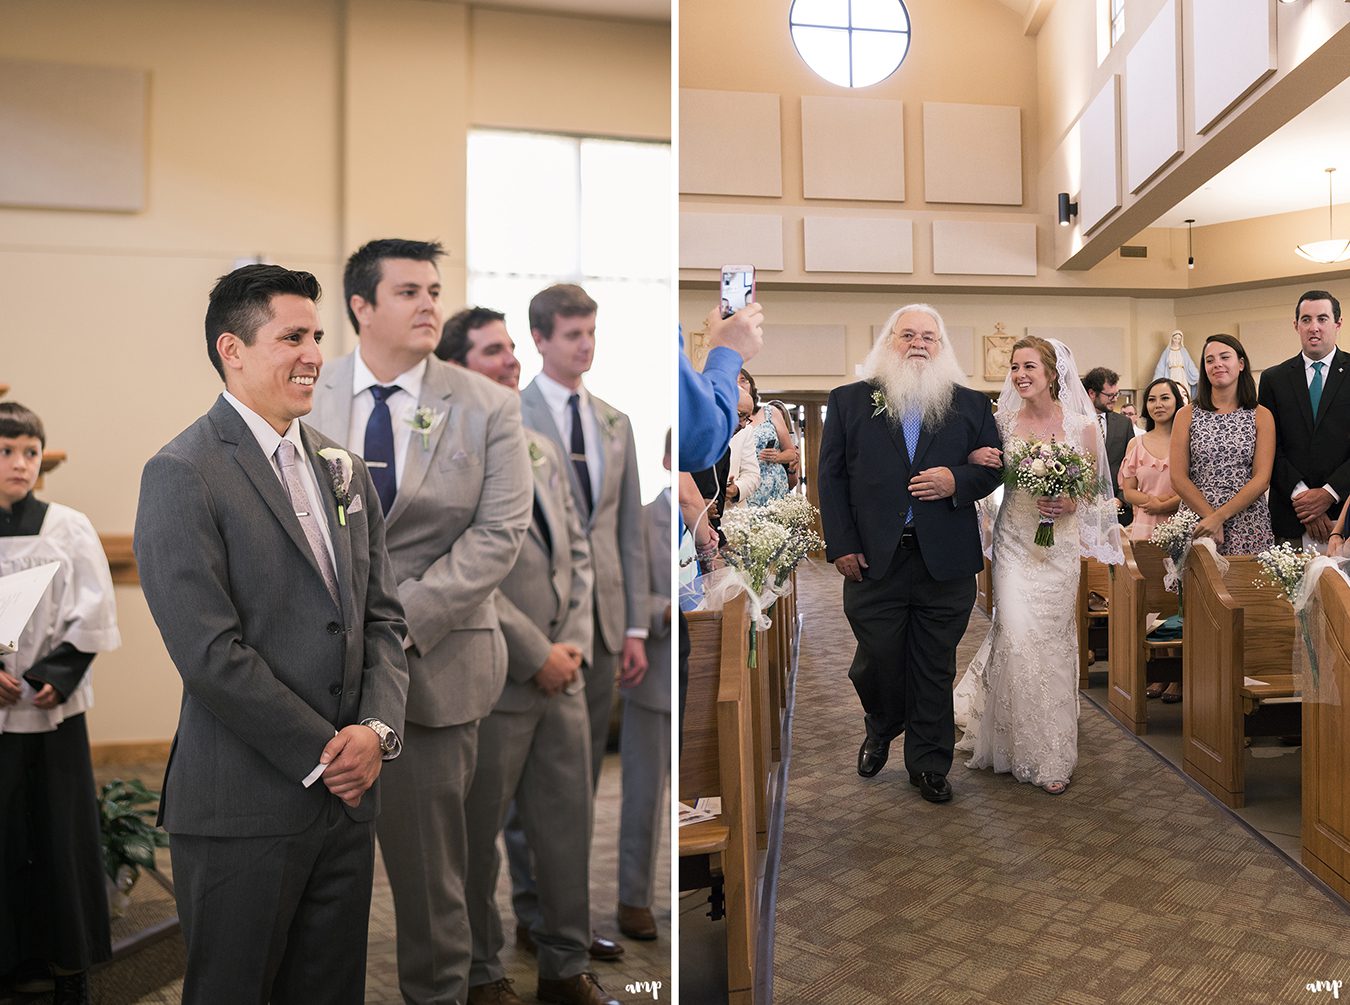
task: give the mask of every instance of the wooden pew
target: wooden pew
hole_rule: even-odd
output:
[[[1149,660],[1162,652],[1180,652],[1181,642],[1149,642],[1146,636],[1146,620],[1149,613],[1158,613],[1167,618],[1177,610],[1177,595],[1166,590],[1163,586],[1165,551],[1149,542],[1122,541],[1124,564],[1110,567],[1110,645],[1108,710],[1137,735],[1146,733],[1148,669]]]
[[[983,561],[983,568],[977,576],[977,590],[976,605],[983,610],[986,616],[992,618],[994,605],[992,561],[986,556]]]
[[[748,613],[744,596],[733,599],[722,612],[696,612],[687,615],[691,645],[682,750],[679,759],[678,799],[689,802],[702,797],[721,797],[721,815],[714,820],[679,828],[678,851],[682,866],[689,860],[705,859],[710,872],[721,879],[725,910],[729,1002],[733,1005],[751,1005],[753,998],[758,901],[752,783],[753,757],[750,674],[748,667]]]
[[[774,762],[781,761],[781,739],[782,711],[785,702],[784,685],[784,640],[786,633],[786,598],[779,598],[769,612],[771,625],[767,633],[768,639],[769,741],[769,759]]]
[[[776,718],[776,704],[770,688],[770,659],[771,643],[766,630],[759,630],[757,634],[756,666],[749,669],[752,725],[754,808],[756,847],[760,850],[767,849],[771,771],[773,763],[771,721]]]
[[[1229,570],[1221,576],[1214,558],[1206,547],[1192,550],[1184,578],[1183,717],[1183,769],[1227,805],[1238,808],[1245,804],[1244,737],[1254,731],[1277,734],[1297,731],[1298,723],[1279,723],[1280,705],[1261,710],[1261,705],[1274,699],[1287,700],[1296,694],[1292,674],[1295,628],[1292,608],[1277,587],[1254,585],[1262,568],[1253,556],[1228,556]],[[1260,730],[1249,718],[1258,710],[1272,713],[1274,728]],[[1255,688],[1244,686],[1244,676],[1259,679],[1268,686]]]
[[[1080,568],[1079,593],[1077,602],[1080,668],[1079,687],[1086,688],[1089,682],[1088,668],[1091,663],[1090,655],[1092,651],[1091,636],[1093,627],[1105,623],[1109,625],[1109,609],[1104,612],[1089,611],[1088,598],[1091,591],[1109,599],[1110,591],[1109,567],[1093,559],[1082,559]]]
[[[1317,696],[1305,695],[1302,711],[1303,731],[1302,764],[1302,860],[1305,866],[1344,898],[1350,899],[1350,587],[1341,576],[1329,571],[1317,582],[1329,652],[1324,654],[1319,669],[1320,684]]]

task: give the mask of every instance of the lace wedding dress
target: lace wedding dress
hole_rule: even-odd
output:
[[[989,633],[954,694],[956,722],[965,732],[955,749],[972,753],[967,766],[1012,773],[1018,780],[1038,785],[1070,779],[1077,761],[1078,651],[1076,611],[1081,555],[1078,511],[1055,519],[1055,544],[1047,548],[1033,543],[1039,517],[1035,498],[1018,489],[1008,487],[993,529],[994,619]],[[1017,413],[998,415],[1005,451],[1015,451],[1021,442],[1014,429]],[[1089,418],[1065,412],[1064,433],[1068,443],[1080,442]]]

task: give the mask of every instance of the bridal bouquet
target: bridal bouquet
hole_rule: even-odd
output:
[[[1094,495],[1100,487],[1095,470],[1095,460],[1083,452],[1053,438],[1049,441],[1030,441],[1009,452],[1005,461],[1004,480],[1008,486],[1021,490],[1034,497],[1065,497],[1077,500]],[[1033,541],[1039,546],[1050,547],[1054,545],[1054,519],[1041,515]]]

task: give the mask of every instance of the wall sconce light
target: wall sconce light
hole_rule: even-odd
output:
[[[1071,219],[1077,216],[1079,207],[1077,202],[1071,202],[1069,193],[1065,192],[1058,193],[1058,221],[1060,226],[1069,226]]]
[[[1192,228],[1195,221],[1193,218],[1184,220],[1188,228],[1188,269],[1193,270],[1195,266],[1195,261],[1193,253],[1193,233]]]
[[[1350,239],[1343,239],[1334,237],[1332,177],[1336,169],[1331,167],[1324,169],[1328,175],[1329,194],[1328,215],[1328,240],[1311,242],[1297,246],[1295,250],[1297,254],[1306,259],[1321,264],[1333,264],[1350,258]]]

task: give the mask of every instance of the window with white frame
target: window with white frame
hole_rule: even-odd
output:
[[[831,83],[850,88],[869,86],[887,78],[901,65],[907,53],[911,36],[910,19],[903,0],[794,0],[789,9],[789,32],[800,56],[815,73]]]
[[[1109,23],[1110,45],[1113,47],[1118,43],[1124,32],[1125,19],[1124,14],[1125,0],[1109,0]]]
[[[557,282],[579,283],[598,304],[596,352],[593,367],[585,379],[589,390],[630,416],[633,423],[644,501],[670,483],[662,464],[664,436],[673,419],[672,373],[676,353],[670,275],[670,144],[484,129],[470,131],[468,146],[467,227],[468,303],[503,311],[522,366],[522,388],[539,372],[541,363],[530,333],[527,306],[536,292]],[[446,304],[447,317],[459,306]]]

